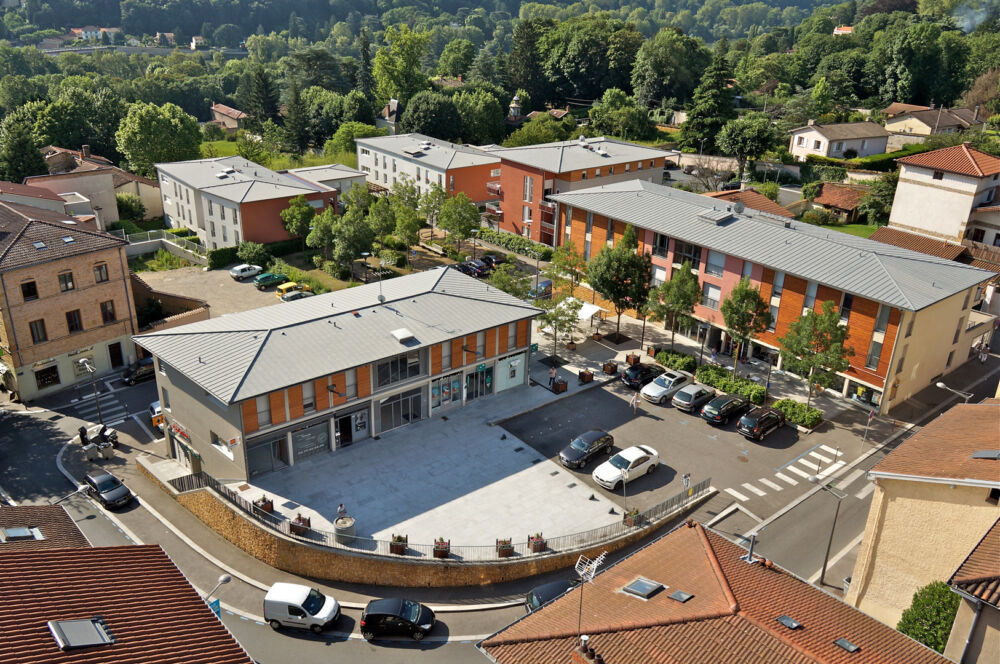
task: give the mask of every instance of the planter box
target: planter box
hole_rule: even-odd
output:
[[[593,339],[598,341],[602,339],[603,337],[602,333],[595,332],[592,336]]]
[[[593,381],[594,377],[594,373],[588,370],[584,370],[579,372],[578,377],[581,383],[589,383]]]
[[[542,538],[535,538],[533,537],[528,539],[529,548],[532,553],[540,553],[545,551],[547,547],[546,539]]]
[[[553,392],[559,394],[567,391],[567,382],[562,379],[556,379],[553,383]]]
[[[450,540],[442,543],[434,542],[433,555],[434,558],[443,559],[449,558],[450,552]]]
[[[626,356],[626,361],[630,366],[634,366],[640,364],[641,360],[641,355],[634,353]]]
[[[578,345],[574,342],[568,342],[565,347],[569,350],[576,350],[577,346]]]
[[[662,349],[657,346],[650,345],[647,349],[647,352],[650,357],[655,357]]]
[[[496,547],[497,555],[501,558],[512,557],[514,553],[514,548],[512,543],[508,540],[497,540]]]
[[[604,373],[609,375],[613,375],[617,374],[617,363],[613,361],[603,363],[603,369]]]
[[[273,512],[273,500],[263,500],[259,499],[254,501],[254,506],[262,512],[271,513]]]
[[[306,518],[301,520],[293,520],[290,524],[290,532],[296,535],[303,536],[307,534],[311,526],[310,519]]]
[[[629,515],[625,515],[623,520],[624,520],[625,525],[630,527],[634,526],[638,526],[642,525],[642,520],[641,516],[637,515],[633,516]]]
[[[389,546],[391,554],[401,555],[405,555],[407,547],[407,542],[403,541],[403,542],[390,541]]]

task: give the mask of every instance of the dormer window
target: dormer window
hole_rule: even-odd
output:
[[[944,175],[943,171],[934,171],[932,178],[935,180],[942,180]]]

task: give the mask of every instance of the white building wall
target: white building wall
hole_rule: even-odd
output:
[[[982,188],[978,178],[942,172],[940,179],[934,179],[934,170],[902,164],[900,172],[900,177],[890,214],[890,225],[905,230],[952,241],[960,241],[964,235],[973,203],[978,191]]]
[[[789,150],[797,161],[805,161],[807,155],[813,154],[835,158],[842,158],[847,150],[854,150],[859,157],[886,153],[888,137],[875,137],[839,140],[828,140],[819,130],[806,128],[792,135],[790,139]],[[803,138],[802,145],[799,145],[799,138]]]
[[[238,206],[232,202],[206,193],[199,195],[200,203],[200,215],[205,221],[204,240],[206,248],[213,249],[224,247],[237,246],[244,237],[242,229]]]
[[[162,173],[158,173],[161,197],[165,221],[170,228],[188,228],[196,232],[203,243],[207,240],[205,219],[202,210],[201,195],[199,191],[174,178]]]
[[[417,186],[419,193],[423,193],[433,184],[437,184],[447,189],[446,170],[429,167],[423,162],[382,151],[366,146],[357,145],[358,169],[365,172],[367,181],[388,188],[405,176],[409,176]]]

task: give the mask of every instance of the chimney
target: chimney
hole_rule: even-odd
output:
[[[599,655],[595,655],[594,649],[588,646],[589,637],[586,635],[581,635],[580,640],[580,644],[573,648],[571,655],[571,664],[603,664],[603,660]]]
[[[974,110],[974,114],[973,123],[977,123],[978,121],[979,113],[980,109],[980,105],[976,105]]]
[[[809,119],[807,122],[807,126],[814,126],[816,123],[814,119]]]
[[[91,155],[90,146],[86,144],[81,146],[81,153],[84,158],[89,158]]]

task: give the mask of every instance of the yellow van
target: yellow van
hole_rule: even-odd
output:
[[[276,297],[280,300],[285,295],[294,291],[298,291],[311,292],[311,287],[307,284],[299,284],[295,282],[286,282],[276,287]]]

